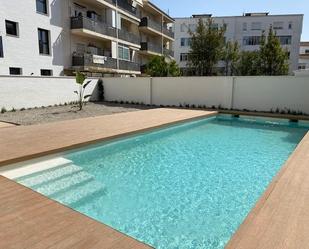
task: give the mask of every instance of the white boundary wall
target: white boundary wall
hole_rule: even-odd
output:
[[[75,82],[75,78],[69,77],[45,77],[3,76],[5,77],[0,76],[0,108],[4,107],[8,110],[15,109],[39,107],[66,103],[74,101],[77,101],[77,95],[73,92],[79,89],[79,87]],[[86,89],[85,94],[93,94],[93,100],[97,99],[96,86],[99,79],[89,79],[91,82]]]
[[[309,114],[309,77],[281,76],[275,77],[235,77],[234,96],[233,109],[244,109],[262,111],[270,111],[271,109],[275,110],[277,107],[281,110],[285,110],[287,109],[295,111],[301,111]]]
[[[102,78],[103,82],[105,95],[104,96],[106,101],[124,101],[148,104],[176,106],[183,105],[208,106],[206,107],[218,106],[229,109],[267,111],[278,109],[282,110],[299,111],[309,114],[309,77],[293,76],[260,76],[258,77],[188,77],[166,78]],[[53,105],[78,100],[74,92],[78,88],[74,78],[64,77],[22,77],[0,76],[0,108],[4,107],[8,110],[14,107],[15,109]],[[98,79],[92,79],[92,82],[88,88],[86,94],[93,93],[92,101],[98,99],[98,94],[96,87]]]
[[[183,105],[187,104],[194,105],[205,105],[209,107],[214,106],[221,106],[225,108],[231,108],[231,97],[233,78],[231,77],[207,77],[209,78],[201,77],[180,77],[178,78],[152,78],[152,98],[153,104],[160,105]]]

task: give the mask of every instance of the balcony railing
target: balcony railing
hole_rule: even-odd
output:
[[[164,55],[168,55],[169,56],[174,57],[174,51],[170,50],[171,49],[164,48],[163,52],[164,50]]]
[[[105,23],[92,20],[92,19],[81,16],[77,16],[79,17],[71,17],[71,29],[85,29],[109,36],[115,37],[117,36],[116,31],[116,29],[112,27]]]
[[[162,54],[162,47],[153,43],[147,42],[141,42],[141,50],[146,51],[154,52],[157,53]]]
[[[160,23],[153,20],[148,17],[144,17],[141,19],[140,26],[141,27],[148,27],[160,32],[162,32],[162,28]]]
[[[129,4],[127,0],[116,0],[112,0],[114,5],[116,5],[116,1],[117,1],[117,3],[118,7],[124,10],[137,17],[138,17],[138,12],[137,8],[136,8],[130,4]]]
[[[173,32],[165,27],[163,27],[162,30],[164,34],[172,38],[174,38],[174,32]]]
[[[101,56],[90,54],[85,54],[73,54],[72,59],[72,66],[75,67],[93,67],[105,69],[117,69],[117,59],[111,58],[112,57]],[[133,71],[139,72],[140,70],[140,64],[134,62],[122,60],[119,60],[119,68],[120,70]]]
[[[102,56],[95,55],[89,54],[81,54],[83,55],[77,54],[73,54],[72,61],[72,66],[76,66],[93,67],[108,68],[113,69],[117,69],[117,60],[113,58]]]
[[[124,70],[131,71],[135,71],[139,72],[140,70],[140,65],[139,63],[131,62],[132,61],[119,60],[119,69]]]
[[[126,30],[122,29],[118,29],[118,35],[119,39],[120,39],[136,44],[140,44],[140,37],[133,34]]]

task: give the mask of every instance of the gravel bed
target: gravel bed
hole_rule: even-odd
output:
[[[27,109],[22,111],[18,110],[14,112],[10,112],[0,113],[0,121],[13,123],[21,125],[29,125],[46,123],[59,121],[98,116],[124,112],[129,112],[141,110],[150,109],[149,107],[138,105],[117,104],[113,104],[104,102],[97,102],[93,103],[89,102],[84,107],[82,111],[79,111],[77,106],[75,105],[58,106],[42,108]]]

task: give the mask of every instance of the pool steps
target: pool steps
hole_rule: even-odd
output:
[[[95,180],[93,176],[85,171],[81,168],[73,164],[73,162],[67,159],[60,157],[47,160],[18,168],[14,168],[2,170],[1,174],[4,176],[12,179],[23,185],[27,186],[40,193],[58,201],[63,204],[71,206],[80,206],[89,198],[98,198],[106,193],[106,189],[105,185]]]

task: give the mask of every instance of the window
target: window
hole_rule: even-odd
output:
[[[40,29],[39,27],[38,32],[39,48],[39,52],[40,54],[44,54],[49,55],[50,53],[49,36],[49,32],[48,30]]]
[[[292,29],[293,25],[292,22],[289,22],[288,27],[288,29]]]
[[[247,36],[243,37],[243,45],[249,46],[260,45],[261,39],[261,37],[259,36]]]
[[[52,76],[53,74],[52,75],[52,70],[46,69],[41,69],[41,76]]]
[[[196,31],[196,26],[197,28],[196,24],[189,24],[189,31],[194,32]]]
[[[21,75],[22,73],[22,69],[20,68],[10,67],[9,70],[10,75]]]
[[[283,29],[284,23],[282,22],[274,22],[273,25],[273,29],[275,30],[279,30]]]
[[[251,25],[251,30],[261,30],[261,23],[259,22],[252,22]]]
[[[184,23],[180,25],[180,32],[186,32],[187,30],[187,25]]]
[[[3,50],[2,36],[0,36],[0,58],[3,57],[4,57]]]
[[[7,20],[5,21],[6,27],[6,32],[8,35],[17,36],[18,36],[18,23],[16,22],[11,21]]]
[[[180,61],[188,61],[188,53],[181,53],[180,56]]]
[[[186,47],[191,46],[192,39],[190,38],[181,38],[181,47]]]
[[[292,36],[278,36],[278,37],[280,41],[281,45],[290,45],[292,40]]]
[[[36,8],[37,12],[45,14],[47,14],[47,0],[36,0]]]
[[[130,53],[129,48],[123,45],[119,45],[118,48],[118,58],[120,59],[129,61],[130,59]]]
[[[307,49],[305,50],[305,54],[309,54],[309,49]],[[0,48],[1,49],[1,47]],[[0,41],[1,42],[1,41]],[[1,46],[1,45],[0,45]]]
[[[247,23],[243,23],[243,31],[247,31]]]

